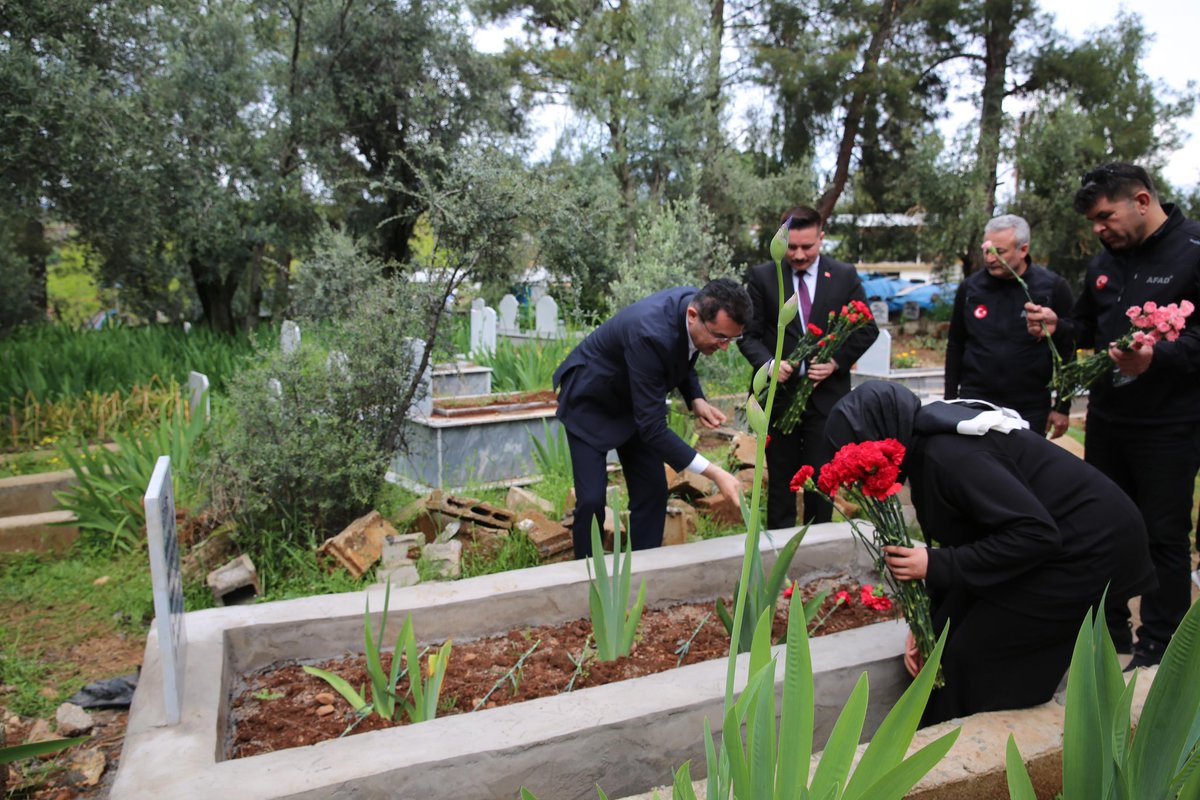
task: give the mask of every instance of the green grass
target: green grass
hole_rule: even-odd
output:
[[[14,686],[16,691],[4,701],[12,713],[34,716],[51,716],[58,704],[92,680],[123,674],[129,668],[120,664],[107,674],[94,674],[94,664],[81,664],[73,654],[85,651],[89,640],[102,640],[107,637],[132,637],[135,643],[144,636],[154,613],[148,564],[145,552],[102,556],[77,549],[63,559],[27,554],[3,554],[0,558],[0,604],[5,610],[0,616],[0,682]],[[107,575],[108,581],[96,586],[96,580]]]

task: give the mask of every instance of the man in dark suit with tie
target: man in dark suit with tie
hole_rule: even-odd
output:
[[[817,209],[800,205],[784,212],[780,221],[788,227],[788,246],[782,262],[784,301],[798,293],[800,314],[785,328],[779,379],[770,428],[771,443],[766,452],[768,475],[768,528],[790,527],[796,524],[796,503],[788,484],[797,470],[805,463],[819,468],[833,457],[824,437],[826,419],[835,402],[850,391],[850,368],[878,337],[878,329],[873,321],[851,334],[827,363],[794,366],[785,360],[796,347],[809,321],[824,330],[830,311],[838,311],[852,300],[866,301],[865,293],[855,268],[819,253],[824,238],[823,221]],[[774,358],[779,304],[779,293],[776,264],[769,262],[749,268],[745,281],[753,303],[753,313],[738,347],[755,370]],[[815,385],[800,423],[789,435],[774,427],[805,372]],[[829,522],[832,517],[832,506],[815,492],[804,492],[805,522]]]
[[[617,451],[627,485],[630,504],[630,534],[633,550],[661,546],[665,521],[667,490],[664,462],[676,470],[690,469],[711,478],[724,496],[737,504],[741,485],[730,473],[704,458],[668,428],[666,400],[670,391],[677,388],[701,424],[713,429],[725,421],[725,415],[705,400],[694,365],[699,354],[711,355],[739,338],[750,313],[750,300],[744,288],[730,279],[717,279],[699,290],[682,286],[664,290],[624,308],[586,337],[568,356],[554,374],[554,387],[559,390],[557,415],[567,432],[574,474],[576,497],[573,531],[575,557],[590,556],[592,519],[603,522],[607,483],[606,456],[611,448]]]

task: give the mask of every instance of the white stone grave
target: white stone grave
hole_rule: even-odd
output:
[[[482,314],[482,324],[481,351],[488,354],[495,354],[497,343],[497,314],[495,310],[489,307],[484,307]]]
[[[186,636],[184,630],[183,582],[181,576],[172,481],[169,456],[160,456],[157,461],[144,497],[144,504],[149,548],[155,621],[162,668],[166,725],[174,725],[180,722],[186,659]]]
[[[284,354],[291,354],[298,348],[301,338],[300,328],[296,322],[290,320],[286,320],[281,324],[280,345],[281,349]]]
[[[188,379],[188,385],[191,391],[190,400],[190,411],[193,416],[197,413],[201,397],[204,401],[204,417],[207,422],[210,418],[210,411],[211,405],[209,395],[210,383],[207,375],[194,371],[190,371]]]
[[[519,304],[516,298],[511,294],[507,294],[499,301],[498,322],[498,328],[499,332],[504,333],[517,332],[519,328],[518,320]]]
[[[557,337],[559,332],[558,319],[558,303],[549,295],[545,295],[537,301],[535,308],[535,328],[538,335],[546,337]]]
[[[469,354],[474,354],[480,352],[483,347],[483,308],[476,308],[474,302],[470,311],[470,325]]]
[[[885,376],[890,375],[891,335],[887,329],[880,329],[878,337],[856,363],[856,369],[861,374],[879,376]]]

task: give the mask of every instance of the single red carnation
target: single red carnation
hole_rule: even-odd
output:
[[[805,485],[812,477],[814,473],[814,468],[809,465],[803,465],[795,474],[791,480],[789,487],[793,493],[801,492]]]

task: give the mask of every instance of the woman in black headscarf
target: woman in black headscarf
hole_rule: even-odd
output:
[[[872,381],[857,388],[833,407],[825,432],[835,450],[848,443],[895,438],[907,448],[901,471],[910,482],[912,501],[925,539],[937,548],[884,547],[888,567],[899,580],[924,579],[930,593],[935,633],[949,621],[951,628],[942,659],[946,687],[934,691],[923,718],[923,725],[982,711],[1026,707],[1049,701],[1068,666],[1076,636],[1088,608],[1097,607],[1106,587],[1110,596],[1126,599],[1156,586],[1143,520],[1135,505],[1105,475],[1050,441],[1033,433],[1014,413],[975,401],[922,403],[910,390],[890,382]],[[919,657],[910,635],[905,661],[911,673],[920,668]]]

